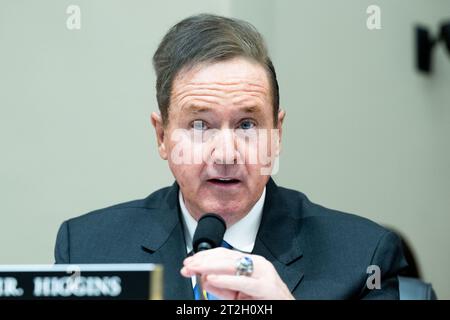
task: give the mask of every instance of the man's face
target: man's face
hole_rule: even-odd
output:
[[[204,213],[216,213],[222,216],[229,227],[246,215],[259,198],[268,180],[273,161],[278,152],[281,126],[284,114],[281,110],[278,115],[277,135],[274,135],[274,127],[272,96],[267,73],[261,65],[242,58],[235,58],[227,61],[199,65],[189,70],[180,72],[173,82],[168,123],[164,128],[160,115],[156,113],[152,113],[152,122],[156,130],[160,156],[168,161],[169,166],[181,189],[186,207],[197,221]]]

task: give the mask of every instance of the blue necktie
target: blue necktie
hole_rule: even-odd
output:
[[[195,300],[201,300],[201,293],[198,287],[198,285],[197,283],[194,287],[194,294]],[[220,300],[219,298],[205,291],[205,292],[202,293],[206,295],[206,300]],[[221,245],[221,247],[228,249],[233,249],[232,246],[225,241],[223,241]]]

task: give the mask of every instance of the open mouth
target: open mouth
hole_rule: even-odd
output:
[[[229,187],[238,185],[240,182],[240,180],[231,178],[214,178],[212,179],[208,179],[207,181],[217,186]]]

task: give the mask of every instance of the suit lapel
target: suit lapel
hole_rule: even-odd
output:
[[[149,228],[142,243],[142,248],[148,255],[149,262],[162,264],[164,268],[164,299],[186,300],[194,298],[191,280],[182,276],[180,272],[184,260],[187,255],[184,234],[183,226],[180,218],[178,198],[178,192],[179,188],[176,181],[161,199],[152,199],[150,195],[148,200],[150,209],[158,210],[152,216],[152,220],[149,224]],[[155,202],[159,206],[154,206]]]
[[[299,244],[300,230],[300,226],[299,222],[290,211],[285,199],[282,199],[279,189],[271,177],[266,186],[266,197],[264,205],[262,221],[256,239],[254,249],[252,253],[260,255],[271,261],[281,278],[292,292],[296,289],[303,277],[302,264],[301,258],[303,254]]]
[[[149,209],[158,210],[151,217],[146,235],[142,242],[142,248],[148,255],[148,263],[161,263],[164,267],[164,299],[174,299],[179,300],[194,299],[191,280],[180,275],[180,271],[184,258],[187,257],[183,226],[181,222],[178,198],[179,188],[176,181],[161,198],[156,199],[151,196],[147,199]],[[263,210],[263,216],[252,253],[263,256],[273,264],[281,278],[292,292],[297,288],[303,277],[302,264],[302,251],[299,245],[300,227],[298,219],[294,218],[274,181],[270,179],[266,187],[266,197]]]

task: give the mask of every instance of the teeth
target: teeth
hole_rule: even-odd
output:
[[[230,181],[233,179],[225,178],[220,178],[217,180],[224,181]]]

